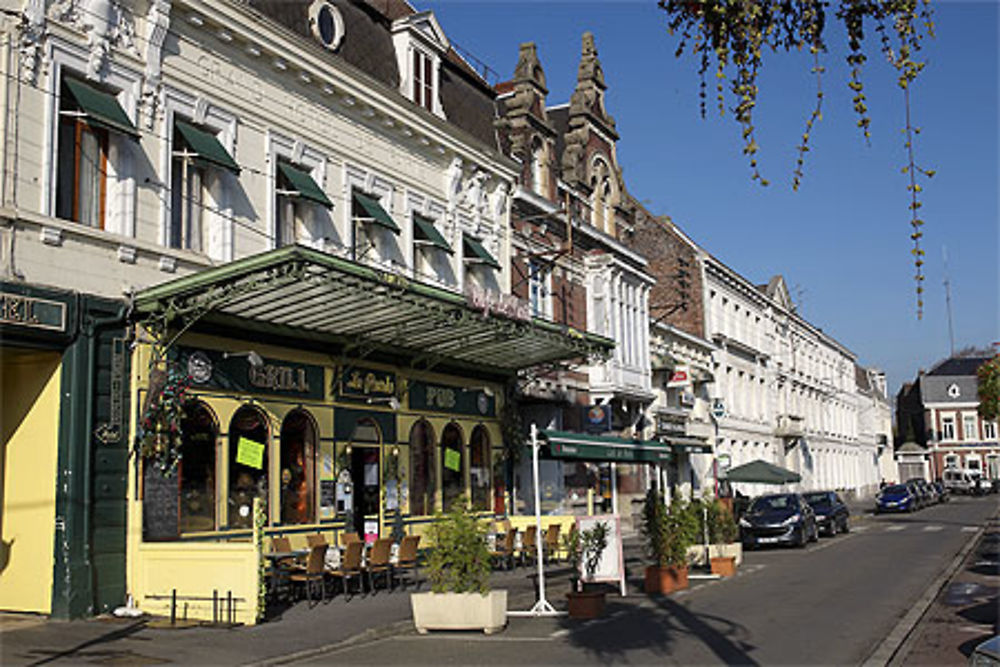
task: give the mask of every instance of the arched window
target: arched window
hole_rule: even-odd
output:
[[[470,480],[472,508],[476,510],[489,510],[491,464],[490,463],[490,444],[488,432],[484,426],[480,425],[473,429],[470,440]]]
[[[532,176],[531,185],[533,192],[541,196],[547,196],[546,188],[545,169],[545,154],[544,147],[541,141],[537,137],[532,141],[531,156],[531,164]]]
[[[310,414],[304,410],[297,409],[287,415],[282,425],[280,437],[281,481],[281,522],[285,524],[299,524],[315,522],[316,454],[316,429],[314,421]]]
[[[465,460],[462,433],[458,426],[452,423],[447,425],[442,434],[441,445],[443,509],[447,513],[453,505],[464,493],[464,468]]]
[[[254,498],[260,498],[266,511],[268,499],[268,467],[267,444],[269,440],[269,431],[267,418],[258,408],[243,405],[235,414],[230,422],[229,433],[229,484],[228,525],[233,528],[249,528],[253,526],[252,506]]]
[[[179,469],[180,503],[180,531],[187,532],[215,530],[216,524],[216,441],[218,425],[214,414],[201,400],[186,404],[182,422],[183,438],[180,449],[181,461]]]
[[[409,438],[410,450],[410,513],[415,516],[432,514],[434,510],[434,494],[435,486],[434,463],[434,440],[432,428],[426,421],[421,420],[416,423],[411,430]]]

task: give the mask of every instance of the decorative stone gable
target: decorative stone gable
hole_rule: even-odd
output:
[[[505,135],[510,144],[510,154],[519,159],[526,165],[530,162],[530,153],[535,139],[549,144],[556,134],[545,110],[546,97],[548,93],[544,71],[538,58],[536,45],[531,42],[520,44],[519,57],[513,79],[510,84],[512,88],[510,96],[505,99],[504,115],[498,122],[498,129]]]
[[[589,148],[594,130],[611,142],[617,141],[618,136],[614,119],[606,112],[604,101],[606,87],[592,32],[585,32],[582,38],[581,60],[578,69],[577,84],[570,100],[567,132],[565,138],[565,147],[561,162],[563,179],[574,185],[587,185]]]

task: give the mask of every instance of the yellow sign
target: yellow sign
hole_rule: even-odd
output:
[[[445,451],[444,465],[447,469],[458,472],[461,468],[461,457],[459,451],[448,448]]]
[[[262,469],[265,445],[244,437],[239,437],[236,462],[257,469]]]

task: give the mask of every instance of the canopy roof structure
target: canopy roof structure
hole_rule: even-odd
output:
[[[574,459],[593,461],[644,462],[668,462],[672,457],[670,446],[659,441],[646,441],[630,440],[612,436],[577,433],[552,430],[540,430],[537,435],[547,444],[547,454],[549,458]]]
[[[362,357],[376,352],[407,357],[412,367],[430,368],[442,364],[471,368],[480,372],[509,375],[520,370],[550,363],[606,357],[614,347],[614,340],[536,318],[524,321],[493,310],[476,309],[464,294],[410,280],[399,274],[380,270],[299,245],[292,245],[249,257],[146,289],[136,294],[133,305],[137,320],[162,340],[166,334],[202,323],[231,328],[243,335],[308,340],[336,347],[330,351]]]
[[[730,469],[726,474],[726,479],[731,482],[740,482],[770,484],[779,485],[787,483],[795,483],[802,480],[799,474],[763,460],[756,460]]]

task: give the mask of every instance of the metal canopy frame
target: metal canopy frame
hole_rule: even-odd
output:
[[[561,360],[604,358],[613,351],[614,340],[592,334],[583,334],[544,320],[518,321],[493,313],[485,315],[468,306],[463,295],[298,245],[292,245],[237,261],[143,290],[134,297],[136,319],[162,343],[173,332],[183,332],[198,322],[215,323],[246,332],[318,341],[411,357],[415,363],[435,365],[444,361],[504,374]]]

